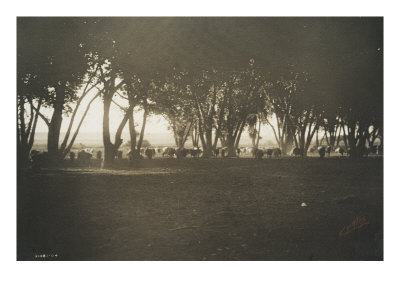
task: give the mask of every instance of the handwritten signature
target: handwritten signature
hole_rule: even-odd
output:
[[[369,224],[365,216],[361,217],[357,217],[349,224],[342,228],[343,229],[339,232],[339,236],[344,236],[354,231],[363,227],[368,224]]]

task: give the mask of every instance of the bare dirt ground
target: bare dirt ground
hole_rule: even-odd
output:
[[[128,169],[126,159],[120,163],[120,170],[100,170],[96,161],[89,169],[66,163],[65,169],[44,169],[38,173],[18,172],[17,227],[17,260],[383,260],[383,159],[376,157],[354,161],[347,158],[333,157],[324,159],[312,158],[252,159],[156,159],[139,161],[134,169]]]

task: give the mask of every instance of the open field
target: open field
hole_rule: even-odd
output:
[[[249,158],[233,159],[167,159],[141,160],[133,170],[122,166],[117,170],[101,170],[93,163],[91,168],[74,167],[69,165],[59,169],[44,169],[38,173],[20,172],[18,179],[17,226],[18,260],[300,260],[383,260],[383,159],[378,157],[357,160],[335,157],[321,159],[314,157],[302,158],[291,158],[254,160]],[[41,254],[51,255],[45,258],[34,257]],[[304,201],[308,206],[302,207]]]

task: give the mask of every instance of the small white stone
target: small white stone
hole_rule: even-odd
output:
[[[306,207],[308,205],[304,202],[302,203],[301,204],[302,207]]]

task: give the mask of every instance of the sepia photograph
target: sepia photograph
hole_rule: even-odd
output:
[[[101,0],[87,1],[18,0],[5,4],[0,18],[3,44],[0,48],[2,60],[1,85],[2,89],[1,148],[0,266],[0,299],[143,299],[244,300],[284,299],[369,300],[399,298],[396,279],[400,264],[398,178],[400,159],[398,82],[400,45],[398,9],[395,4],[365,0],[322,2],[317,0],[245,1],[234,0],[170,1]]]
[[[383,17],[17,17],[16,127],[17,153],[17,209],[16,256],[18,261],[384,261],[383,207],[384,118],[383,113]]]

